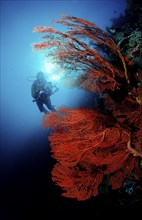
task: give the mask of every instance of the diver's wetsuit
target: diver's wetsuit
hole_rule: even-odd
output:
[[[48,110],[44,107],[44,103],[50,111],[56,111],[56,110],[51,103],[50,97],[53,93],[52,91],[53,85],[52,87],[51,83],[47,82],[44,77],[43,78],[35,80],[32,85],[31,90],[31,94],[34,99],[33,101],[35,101],[40,111],[46,113],[44,114],[48,113]]]
[[[56,110],[51,103],[50,96],[47,94],[43,92],[43,94],[42,92],[36,100],[36,103],[40,111],[45,113],[45,114],[49,112],[45,109],[44,104],[45,104],[50,111],[56,111]]]

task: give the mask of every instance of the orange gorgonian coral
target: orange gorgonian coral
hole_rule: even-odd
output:
[[[51,145],[51,151],[54,158],[57,162],[52,171],[52,178],[55,183],[63,189],[63,195],[70,198],[75,198],[78,200],[85,200],[98,194],[103,182],[108,181],[107,184],[111,185],[112,189],[119,189],[127,179],[139,179],[142,175],[139,164],[142,157],[142,110],[140,101],[131,88],[131,84],[124,57],[123,56],[113,40],[101,29],[97,25],[85,20],[71,16],[63,15],[62,19],[54,21],[70,27],[70,31],[63,33],[51,27],[36,27],[33,32],[43,32],[48,34],[43,37],[45,41],[33,45],[36,50],[42,49],[46,49],[48,56],[52,57],[54,61],[63,66],[67,73],[65,73],[65,77],[70,75],[70,78],[74,77],[76,81],[76,85],[93,92],[98,92],[107,94],[104,104],[109,113],[104,115],[98,111],[91,109],[76,109],[62,108],[57,112],[51,113],[45,116],[43,120],[43,127],[54,129],[49,138]],[[122,64],[123,68],[119,68],[106,59],[94,46],[89,45],[89,40],[93,41],[94,45],[98,43],[103,45],[108,48],[111,52],[118,56]],[[124,98],[118,102],[110,96],[110,92],[121,90],[121,78],[125,84],[128,91]],[[83,40],[87,38],[87,41]]]
[[[117,122],[110,117],[102,114],[94,110],[84,109],[69,109],[65,108],[48,116],[43,121],[43,127],[50,127],[54,129],[53,133],[49,138],[51,145],[53,156],[58,162],[53,169],[52,174],[53,181],[65,191],[62,195],[80,200],[86,200],[92,196],[96,196],[99,192],[98,190],[100,185],[108,174],[110,177],[110,184],[114,190],[121,187],[127,178],[131,177],[131,174],[137,178],[137,173],[139,172],[138,157],[133,157],[133,155],[129,148],[131,136],[129,131],[124,130]]]
[[[33,31],[43,33],[47,33],[47,35],[43,36],[44,40],[46,39],[46,41],[37,43],[32,46],[36,50],[43,49],[47,49],[47,55],[52,57],[55,62],[63,65],[64,69],[67,69],[69,75],[72,75],[73,70],[75,70],[77,78],[80,79],[80,71],[84,71],[82,72],[85,73],[83,78],[81,78],[80,83],[83,88],[95,91],[102,89],[107,91],[108,89],[112,90],[119,89],[119,84],[116,79],[116,77],[125,77],[129,85],[129,77],[127,71],[125,60],[122,55],[119,49],[116,45],[114,41],[100,28],[95,24],[85,20],[71,16],[67,15],[62,15],[62,19],[53,21],[60,24],[66,25],[72,29],[65,33],[63,33],[53,28],[45,26],[36,27]],[[108,47],[110,51],[111,51],[119,57],[122,62],[124,68],[124,72],[119,70],[106,59],[103,56],[96,48],[90,46],[89,42],[90,40],[94,42],[100,43]],[[81,41],[81,38],[85,38],[89,41]],[[99,80],[99,86],[96,81]],[[89,83],[89,88],[87,87]]]

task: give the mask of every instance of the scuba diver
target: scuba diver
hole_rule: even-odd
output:
[[[44,76],[44,73],[42,72],[38,72],[37,74],[37,78],[33,83],[31,87],[31,94],[34,99],[33,102],[36,102],[37,105],[40,111],[40,112],[44,112],[46,115],[48,112],[44,106],[44,103],[50,111],[57,111],[51,103],[50,96],[59,90],[55,85],[53,86],[51,82],[47,82],[47,81]]]

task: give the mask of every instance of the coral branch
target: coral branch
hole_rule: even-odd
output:
[[[96,84],[98,79],[99,83],[96,88],[101,92],[106,92],[112,89],[119,89],[120,86],[116,79],[118,77],[125,77],[128,84],[130,84],[129,77],[127,71],[125,60],[119,49],[113,40],[107,34],[107,33],[97,26],[97,25],[85,20],[71,16],[67,15],[62,15],[62,19],[53,21],[64,25],[73,27],[71,28],[73,29],[65,33],[63,33],[53,28],[47,26],[43,26],[37,27],[33,30],[35,32],[48,33],[48,38],[46,35],[47,42],[39,43],[32,45],[36,49],[45,49],[54,48],[51,53],[47,55],[52,57],[55,61],[63,66],[68,69],[68,75],[70,69],[70,73],[72,76],[72,69],[80,65],[82,68],[82,74],[77,74],[77,76],[83,76],[85,72],[85,77],[83,77],[84,81],[80,81],[80,77],[76,77],[80,83],[82,87],[87,83],[88,79],[94,75],[93,80],[93,85]],[[109,48],[113,53],[117,54],[122,62],[124,68],[124,72],[119,70],[116,68],[102,56],[96,48],[92,48],[86,41],[81,41],[81,37],[88,39],[89,42],[90,38],[94,43],[100,43]]]
[[[53,158],[58,161],[52,172],[53,181],[65,191],[63,195],[70,198],[75,198],[79,200],[84,200],[96,195],[99,193],[98,189],[106,175],[111,175],[110,182],[113,189],[120,188],[128,177],[137,168],[134,164],[135,159],[131,156],[133,153],[130,147],[130,141],[131,133],[122,128],[119,124],[110,117],[102,114],[94,110],[84,109],[73,109],[63,108],[56,112],[45,117],[43,121],[43,127],[49,127],[54,128],[54,132],[49,138],[52,150],[51,150]],[[127,164],[131,164],[131,169],[125,171]],[[116,176],[120,180],[116,182]],[[140,154],[136,155],[140,157]]]
[[[104,108],[102,113],[93,109],[78,108],[78,109],[61,108],[57,112],[53,112],[46,115],[43,120],[42,128],[50,128],[54,130],[49,137],[51,145],[51,150],[52,156],[57,162],[52,171],[52,180],[63,189],[63,196],[70,198],[75,198],[80,201],[88,199],[99,194],[99,190],[102,186],[103,180],[108,179],[108,184],[114,189],[118,189],[124,184],[126,180],[131,178],[138,179],[142,177],[142,172],[140,172],[140,167],[139,160],[142,156],[142,123],[141,90],[134,91],[131,87],[125,59],[113,40],[100,28],[97,25],[82,19],[67,15],[62,15],[62,19],[53,21],[71,27],[71,30],[63,33],[53,28],[44,26],[36,27],[33,32],[47,33],[43,37],[45,41],[33,45],[34,50],[47,50],[47,56],[52,57],[53,61],[62,66],[65,70],[64,78],[74,79],[76,86],[92,92],[100,91],[101,95],[105,93],[103,103]],[[102,53],[98,50],[96,45],[103,45],[112,54],[116,55],[123,67],[116,66]],[[88,42],[92,41],[92,45]]]

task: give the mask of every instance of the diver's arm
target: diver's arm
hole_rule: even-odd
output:
[[[50,82],[46,82],[46,84],[44,86],[44,91],[51,95],[57,92],[58,90],[59,92],[59,88],[55,85],[51,85],[53,84]]]

